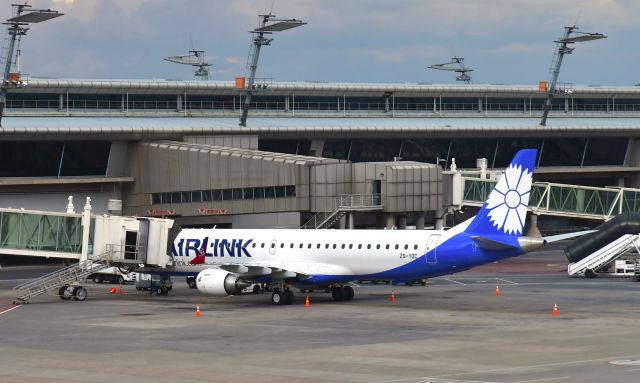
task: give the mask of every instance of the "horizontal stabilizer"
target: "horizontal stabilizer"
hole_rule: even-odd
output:
[[[578,237],[596,232],[598,231],[596,230],[587,230],[585,231],[575,232],[556,235],[544,237],[547,243],[550,243],[567,239]]]
[[[509,244],[490,239],[485,237],[479,236],[472,236],[471,239],[481,248],[488,250],[495,250],[514,249],[518,247]]]

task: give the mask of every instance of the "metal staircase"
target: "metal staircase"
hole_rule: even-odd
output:
[[[374,211],[383,209],[382,198],[382,194],[344,194],[337,197],[334,210],[318,212],[299,228],[304,229],[326,229],[331,227],[343,217],[347,212],[364,211]]]
[[[577,276],[582,275],[589,276],[585,273],[592,273],[605,266],[627,252],[634,248],[636,241],[638,241],[639,237],[638,235],[626,234],[579,261],[568,265],[568,274],[571,276]]]
[[[67,299],[72,297],[69,295],[60,293],[63,287],[67,288],[84,282],[89,275],[112,266],[111,261],[113,250],[109,250],[104,253],[73,265],[56,271],[17,286],[13,288],[16,298],[13,304],[26,304],[34,297],[53,292]]]

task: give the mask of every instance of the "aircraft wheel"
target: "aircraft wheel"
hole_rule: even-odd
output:
[[[196,279],[193,277],[187,277],[186,280],[189,287],[189,288],[194,289],[198,288],[197,287]]]
[[[87,289],[81,286],[76,286],[73,290],[73,299],[77,301],[85,301],[87,297]]]
[[[285,290],[284,295],[284,303],[285,305],[289,305],[293,304],[294,300],[294,293],[290,290]]]
[[[97,284],[102,283],[103,281],[102,276],[98,275],[94,275],[93,278],[93,282]]]
[[[284,296],[282,292],[278,290],[277,290],[273,292],[271,297],[271,301],[273,305],[282,305],[284,302]]]
[[[593,278],[597,277],[597,274],[591,269],[586,269],[584,273],[584,276],[587,278]]]
[[[343,297],[345,301],[349,301],[353,299],[355,294],[354,289],[350,286],[345,286],[343,289]]]
[[[343,301],[344,299],[344,292],[343,288],[339,287],[332,287],[331,290],[332,297],[334,300],[335,301]]]

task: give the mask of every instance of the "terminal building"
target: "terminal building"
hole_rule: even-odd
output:
[[[546,127],[538,124],[546,95],[535,86],[395,84],[273,83],[260,85],[252,97],[247,128],[237,125],[243,98],[233,82],[136,80],[78,80],[32,79],[25,87],[10,90],[0,132],[0,206],[40,210],[62,210],[69,194],[80,200],[91,196],[94,213],[108,213],[111,200],[122,200],[122,214],[173,218],[184,227],[292,227],[393,228],[438,226],[456,204],[450,180],[451,167],[477,174],[481,163],[488,172],[503,169],[518,149],[538,148],[536,182],[581,185],[585,187],[640,188],[640,87],[566,86],[554,100]]]

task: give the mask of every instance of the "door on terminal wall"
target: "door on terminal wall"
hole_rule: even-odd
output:
[[[437,259],[436,255],[437,251],[437,246],[440,236],[439,234],[434,234],[436,235],[431,235],[428,239],[426,249],[426,256],[425,256],[427,264],[433,264],[437,263]]]
[[[381,180],[375,180],[371,182],[371,194],[381,194]]]
[[[138,231],[128,231],[128,229],[125,233],[124,256],[124,260],[137,260],[138,236]]]

